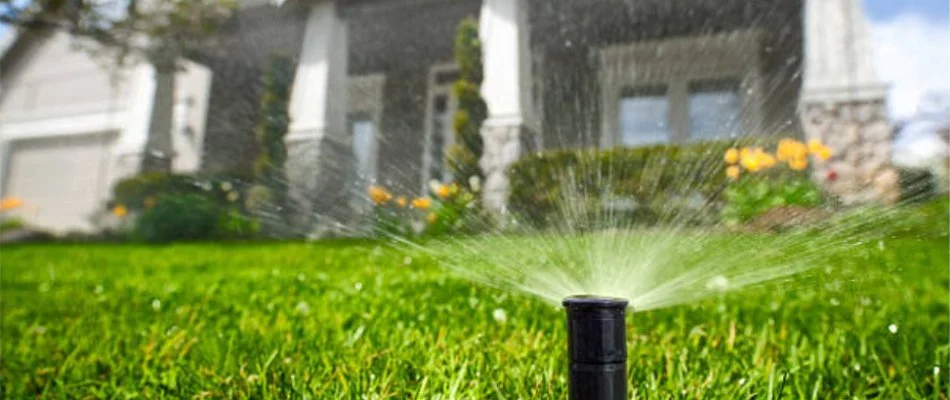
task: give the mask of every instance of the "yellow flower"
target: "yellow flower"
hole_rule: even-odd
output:
[[[739,160],[739,152],[738,150],[734,148],[729,148],[725,153],[724,157],[724,161],[728,164],[732,165],[737,163]]]
[[[794,139],[786,138],[779,141],[776,151],[776,156],[779,161],[788,161],[797,158],[801,158],[806,156],[809,148],[803,143]]]
[[[15,209],[21,207],[23,204],[23,200],[17,197],[8,197],[6,198],[0,199],[0,211],[5,211]]]
[[[828,159],[832,156],[833,152],[830,148],[826,146],[823,146],[813,153],[817,156],[817,158],[823,161]]]
[[[437,218],[437,214],[429,212],[427,216],[427,222],[430,224],[432,224],[436,222]]]
[[[770,154],[765,152],[764,152],[760,154],[760,161],[762,165],[762,167],[766,169],[771,168],[776,165],[776,158]]]
[[[436,186],[435,190],[433,191],[435,195],[442,199],[444,199],[450,196],[451,194],[451,190],[449,186],[442,184]]]
[[[112,210],[113,215],[114,215],[121,218],[122,217],[126,216],[128,214],[128,210],[125,206],[120,204],[120,205],[115,206]]]
[[[406,207],[407,203],[407,198],[404,196],[400,196],[398,197],[397,197],[395,202],[398,207],[402,208]]]
[[[416,198],[412,200],[411,204],[413,208],[424,210],[428,209],[431,205],[431,199],[427,198]]]
[[[740,163],[744,160],[749,158],[752,156],[753,152],[750,148],[746,147],[745,147],[741,149],[739,153],[739,157]]]
[[[762,156],[763,152],[761,148],[756,148],[752,150],[745,148],[741,150],[740,159],[740,163],[742,167],[751,172],[756,172],[762,169],[763,158]]]
[[[733,165],[734,166],[730,166],[726,169],[726,173],[727,177],[733,180],[738,179],[738,178],[740,174],[740,167]]]
[[[387,203],[392,199],[392,194],[385,189],[381,187],[377,186],[371,186],[368,191],[369,196],[375,205],[379,205]]]
[[[808,165],[806,158],[802,157],[796,157],[788,161],[789,167],[794,170],[799,171],[806,169]]]
[[[816,139],[812,139],[808,141],[808,148],[809,152],[815,154],[825,147],[821,142],[820,140]]]

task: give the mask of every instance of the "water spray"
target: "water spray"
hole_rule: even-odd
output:
[[[583,296],[573,296],[563,300],[567,315],[569,371],[569,399],[574,400],[627,400],[625,313],[628,301],[624,299]]]

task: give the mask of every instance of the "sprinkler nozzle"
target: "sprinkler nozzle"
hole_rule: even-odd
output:
[[[629,301],[624,299],[583,296],[573,296],[562,300],[567,313],[569,372],[569,398],[573,400],[621,400],[627,398],[625,311]]]

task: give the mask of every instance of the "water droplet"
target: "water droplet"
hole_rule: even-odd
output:
[[[898,326],[895,324],[891,324],[888,326],[888,330],[893,334],[896,334],[898,330]]]
[[[162,305],[160,300],[158,299],[153,299],[151,303],[151,306],[153,310],[158,311],[161,309]]]
[[[708,281],[706,285],[707,289],[722,291],[724,291],[728,288],[729,282],[728,278],[722,275],[718,275],[713,277]]]
[[[501,323],[505,323],[507,319],[507,315],[505,310],[501,308],[497,308],[492,312],[493,319],[497,322]]]

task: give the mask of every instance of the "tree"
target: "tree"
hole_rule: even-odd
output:
[[[130,59],[145,61],[154,67],[156,86],[147,142],[141,165],[141,171],[169,171],[173,154],[171,135],[175,87],[175,74],[180,68],[184,56],[205,46],[204,39],[209,38],[231,15],[236,6],[236,0],[34,0],[0,0],[0,22],[25,30],[43,32],[59,30],[100,43],[117,65],[123,65]]]
[[[469,185],[469,178],[473,176],[482,177],[482,172],[479,165],[483,145],[480,131],[482,124],[487,117],[487,106],[480,94],[480,85],[482,81],[482,56],[481,43],[478,36],[478,25],[474,19],[466,18],[459,25],[455,42],[455,56],[460,75],[453,88],[459,106],[453,120],[453,127],[455,134],[455,142],[450,151],[449,166],[459,183],[465,186]]]

